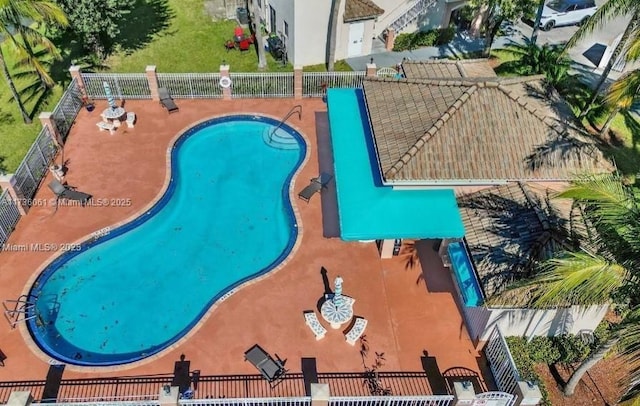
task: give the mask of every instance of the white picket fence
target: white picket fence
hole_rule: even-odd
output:
[[[230,90],[232,98],[289,98],[294,96],[294,72],[283,72],[239,73],[231,72],[229,76],[232,83]],[[85,90],[90,98],[97,99],[106,99],[104,82],[108,83],[112,93],[116,99],[151,99],[151,93],[147,76],[143,74],[114,74],[82,73],[82,78],[85,84]],[[158,86],[167,88],[172,97],[182,99],[217,99],[223,97],[219,73],[157,73]],[[360,88],[366,75],[364,71],[355,72],[303,72],[302,83],[302,97],[323,97],[327,88]]]

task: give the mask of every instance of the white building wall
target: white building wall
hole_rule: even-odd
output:
[[[276,12],[276,19],[275,23],[276,29],[276,34],[282,38],[284,33],[284,21],[288,23],[289,34],[286,40],[285,47],[286,45],[289,60],[293,62],[295,57],[295,29],[296,25],[295,16],[295,6],[297,2],[294,0],[262,0],[263,11],[263,15],[267,17],[267,29],[270,29],[270,25],[268,20],[270,13],[269,6],[273,7]]]
[[[590,306],[572,306],[567,308],[549,309],[539,309],[464,307],[466,324],[473,340],[486,341],[494,327],[498,325],[504,336],[521,336],[525,337],[536,336],[554,336],[564,334],[577,334],[583,331],[593,331],[603,319],[608,309],[608,305],[594,305]]]

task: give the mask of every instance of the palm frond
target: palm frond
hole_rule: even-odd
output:
[[[609,107],[624,110],[628,110],[640,96],[640,69],[627,73],[614,82],[608,89],[604,101]]]
[[[535,285],[540,285],[540,295],[531,302],[535,306],[551,306],[573,304],[601,304],[607,302],[613,292],[622,286],[629,273],[624,267],[619,264],[610,261],[602,257],[583,252],[566,253],[562,256],[548,260],[542,266],[543,272],[528,283]]]
[[[573,48],[576,44],[589,36],[595,31],[605,27],[606,24],[616,17],[631,14],[637,15],[640,10],[640,4],[635,0],[608,0],[598,8],[598,9],[577,31],[565,45],[565,49]]]

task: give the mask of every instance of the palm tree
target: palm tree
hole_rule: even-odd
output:
[[[638,59],[640,46],[640,2],[633,0],[608,0],[578,30],[567,43],[565,48],[569,49],[588,36],[595,30],[603,27],[614,18],[621,16],[631,15],[631,19],[614,50],[595,87],[594,93],[588,103],[584,106],[580,115],[582,117],[586,116],[597,99],[598,95],[605,83],[607,78],[615,63],[621,55],[625,55],[625,59],[630,62]],[[629,52],[635,48],[635,53]]]
[[[610,338],[591,354],[574,372],[564,388],[565,396],[571,396],[583,375],[615,346],[619,347],[618,355],[630,361],[640,360],[640,335],[636,334],[640,328],[640,298],[636,293],[640,287],[638,276],[640,271],[640,205],[632,189],[624,185],[616,175],[585,177],[574,181],[570,187],[557,196],[563,198],[571,198],[581,210],[585,224],[590,225],[590,229],[584,239],[598,253],[589,253],[584,250],[566,251],[543,263],[537,276],[510,290],[508,298],[518,297],[513,293],[525,293],[523,301],[535,307],[564,306],[571,304],[583,305],[608,303],[613,300],[625,303],[631,310],[615,328]],[[631,382],[638,382],[640,372],[637,368],[632,371]]]
[[[33,45],[40,45],[50,49],[55,49],[48,39],[35,29],[28,26],[26,22],[52,24],[60,26],[67,24],[66,18],[59,7],[54,3],[46,1],[32,0],[0,0],[0,35],[6,40],[10,40],[10,44],[18,56],[20,64],[32,67],[37,73],[44,83],[53,83],[45,68],[34,55]],[[0,48],[0,63],[3,76],[7,83],[13,98],[17,103],[22,116],[25,123],[31,123],[31,119],[24,106],[8,68],[4,52]],[[22,41],[16,40],[16,34],[21,35]]]
[[[600,134],[606,134],[615,116],[621,111],[625,111],[632,107],[633,103],[637,100],[640,95],[640,70],[636,70],[622,76],[611,85],[607,91],[604,101],[605,104],[610,110],[609,116],[600,130]]]
[[[326,53],[327,57],[327,70],[331,72],[334,70],[335,57],[337,37],[337,33],[338,17],[341,5],[341,0],[332,0],[332,5],[330,18],[329,23],[328,32],[327,49]]]
[[[50,88],[55,84],[47,69],[41,62],[38,54],[33,47],[41,47],[50,55],[56,59],[60,59],[60,55],[57,49],[49,39],[38,30],[38,28],[34,28],[34,24],[38,25],[43,24],[48,28],[52,27],[63,28],[68,26],[68,21],[66,16],[62,9],[56,4],[52,2],[36,0],[25,1],[26,5],[9,4],[7,8],[2,14],[20,37],[22,45],[22,47],[17,47],[20,58],[18,62],[19,66],[32,68],[38,76],[43,86]],[[30,23],[25,20],[26,15]],[[11,37],[15,42],[15,35]]]
[[[267,65],[267,62],[265,53],[263,36],[259,26],[260,18],[260,10],[258,7],[257,1],[252,0],[252,12],[250,16],[250,29],[251,33],[255,38],[256,45],[258,56],[258,70],[262,71],[266,69]],[[247,1],[247,11],[248,9],[248,0]]]
[[[530,40],[534,45],[537,41],[538,34],[540,29],[540,23],[542,16],[545,3],[546,0],[539,0],[539,2],[537,8],[535,20],[534,22],[532,34]]]

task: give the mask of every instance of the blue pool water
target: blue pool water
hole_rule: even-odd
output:
[[[448,244],[448,251],[454,275],[461,294],[463,298],[464,305],[471,307],[480,306],[483,302],[483,296],[471,263],[464,246],[461,242]]]
[[[34,284],[30,293],[37,298],[34,317],[28,324],[32,337],[47,354],[63,362],[81,365],[115,365],[142,359],[165,348],[187,333],[215,301],[240,284],[272,269],[288,255],[297,237],[297,230],[289,196],[289,185],[293,174],[302,162],[306,149],[302,136],[286,125],[277,130],[279,137],[293,140],[285,150],[265,144],[263,135],[278,124],[274,120],[252,116],[235,116],[211,120],[187,131],[174,146],[172,153],[172,181],[167,191],[156,205],[141,217],[97,240],[84,244],[80,252],[68,252],[51,263]]]

